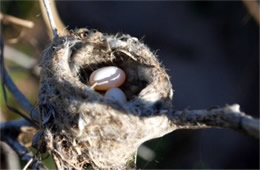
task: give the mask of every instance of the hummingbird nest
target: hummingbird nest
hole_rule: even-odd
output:
[[[39,107],[42,117],[42,129],[44,133],[43,139],[46,144],[47,148],[54,160],[58,169],[70,168],[81,169],[91,167],[95,169],[119,169],[134,168],[136,155],[138,147],[145,141],[162,136],[171,130],[169,126],[169,121],[166,115],[171,112],[173,91],[169,78],[165,70],[157,59],[155,54],[145,45],[136,38],[123,34],[112,35],[104,34],[95,30],[79,29],[67,36],[59,37],[55,38],[50,46],[44,53],[41,58],[40,66],[41,66],[39,101]],[[88,77],[93,71],[104,66],[115,66],[121,68],[126,74],[126,82],[120,87],[127,97],[127,103],[122,103],[105,97],[100,93],[94,90],[88,83]]]

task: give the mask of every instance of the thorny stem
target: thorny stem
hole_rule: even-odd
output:
[[[48,16],[49,20],[52,30],[54,38],[57,37],[58,37],[57,29],[54,18],[52,12],[50,5],[50,1],[48,0],[43,0],[44,5]]]

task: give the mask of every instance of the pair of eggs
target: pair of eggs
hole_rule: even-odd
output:
[[[126,79],[126,75],[124,71],[121,69],[117,67],[113,66],[106,66],[108,67],[103,67],[98,69],[91,73],[89,80],[89,82],[90,86],[99,91],[106,91],[105,95],[104,96],[111,99],[116,100],[122,103],[126,102],[126,97],[124,93],[121,89],[117,88],[119,87],[124,83]]]

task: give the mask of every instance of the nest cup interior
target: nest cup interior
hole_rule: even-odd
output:
[[[79,79],[84,84],[89,86],[89,78],[92,72],[100,68],[108,66],[115,66],[121,69],[125,72],[126,76],[126,80],[125,81],[119,88],[124,92],[126,96],[128,101],[136,97],[138,97],[138,95],[146,86],[152,82],[153,78],[151,74],[152,68],[151,66],[143,65],[134,60],[130,57],[123,53],[119,51],[113,53],[114,57],[116,57],[112,60],[111,60],[104,62],[88,64],[81,66],[78,73]],[[103,92],[99,91],[97,92],[101,93]]]

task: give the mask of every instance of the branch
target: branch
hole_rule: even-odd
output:
[[[13,16],[7,15],[0,12],[0,21],[1,19],[4,23],[8,23],[8,22],[18,25],[29,28],[33,28],[34,27],[34,23],[31,21],[25,20],[18,18],[17,18]]]
[[[43,163],[39,161],[29,152],[27,148],[22,145],[17,141],[17,137],[21,131],[21,128],[25,126],[34,127],[31,123],[24,119],[17,119],[19,120],[4,122],[5,123],[0,123],[0,140],[6,142],[18,155],[21,159],[22,161],[27,162],[32,161],[30,165],[29,166],[33,169],[47,169],[43,164]]]
[[[5,45],[4,58],[16,63],[17,64],[26,69],[31,69],[35,66],[37,62],[36,59],[33,58],[7,45]]]
[[[259,138],[259,126],[260,122],[259,119],[255,119],[250,116],[245,114],[245,113],[240,111],[240,106],[237,104],[233,104],[233,105],[220,108],[204,110],[191,110],[177,111],[170,116],[171,121],[173,122],[174,126],[177,126],[177,129],[190,129],[211,128],[228,128]]]
[[[55,20],[56,25],[56,29],[59,34],[59,35],[64,36],[69,34],[68,30],[67,29],[61,19],[57,10],[56,5],[54,0],[48,0],[50,5],[50,6],[49,10],[51,11],[53,18],[54,22]],[[49,23],[47,12],[44,4],[43,0],[39,0],[40,4],[41,11],[43,15],[44,22],[45,22],[48,28],[48,33],[51,38],[54,35],[50,32],[52,32],[52,29]]]
[[[5,45],[4,56],[4,58],[13,62],[14,62],[24,68],[29,70],[34,76],[39,77],[40,73],[40,68],[37,64],[37,60],[19,51],[14,48],[11,47],[7,45]],[[9,39],[8,42],[10,41]],[[18,56],[20,57],[17,57]]]
[[[31,117],[37,121],[39,122],[40,120],[40,115],[38,111],[34,107],[19,90],[13,82],[6,71],[5,67],[4,66],[4,44],[2,36],[1,38],[0,47],[1,51],[0,56],[0,64],[1,66],[0,73],[2,80],[2,85],[4,97],[5,103],[6,101],[6,106],[11,110],[24,117],[26,119],[21,119],[13,121],[10,121],[3,123],[0,124],[0,140],[6,142],[18,155],[21,159],[22,161],[27,162],[27,166],[29,166],[33,169],[46,169],[46,167],[39,161],[28,151],[26,147],[19,143],[18,139],[17,138],[21,132],[21,128],[25,126],[34,127],[35,124],[36,123],[16,109],[8,105],[7,100],[6,92],[5,90],[5,86],[7,86],[9,90],[20,104],[26,112],[31,113]]]
[[[2,162],[3,164],[1,167],[1,168],[6,169],[18,169],[20,168],[20,164],[18,155],[14,152],[12,148],[4,142],[0,141],[0,144],[1,156],[3,156],[3,160],[1,160],[1,164]],[[0,109],[0,122],[6,121],[6,119],[4,115],[3,116],[3,111],[2,113]],[[1,136],[1,132],[0,134]]]
[[[10,44],[15,44],[19,42],[23,37],[24,39],[25,31],[26,33],[25,29],[22,29],[19,34],[19,35],[13,38],[8,39],[7,42]]]
[[[32,121],[28,118],[20,113],[15,109],[7,105],[5,90],[4,86],[8,86],[7,87],[12,94],[26,112],[31,114],[32,119],[38,122],[40,122],[40,114],[38,110],[31,104],[23,94],[16,86],[8,74],[4,66],[4,61],[3,57],[4,53],[4,43],[2,37],[1,39],[1,43],[0,48],[1,46],[0,63],[1,66],[0,73],[2,80],[2,85],[4,96],[6,103],[7,107],[13,111],[24,117],[28,121],[32,123]]]
[[[50,4],[50,1],[48,0],[43,0],[43,1],[45,8],[46,11],[48,16],[49,21],[52,31],[54,38],[57,37],[58,37],[56,24],[53,16]]]
[[[3,69],[3,73],[0,72],[3,77],[4,84],[5,84],[8,89],[15,98],[16,100],[27,113],[31,113],[30,114],[32,118],[32,119],[38,122],[39,122],[40,118],[40,114],[38,110],[31,104],[23,94],[16,86],[6,71],[4,67]]]
[[[259,12],[260,8],[259,4],[257,0],[242,0],[242,1],[248,10],[248,11],[250,14],[259,25],[260,23],[260,18],[259,14],[260,16]]]
[[[1,165],[1,168],[6,169],[19,169],[20,167],[20,161],[18,155],[14,152],[12,148],[4,142],[0,141],[0,147],[2,159],[4,159],[4,160],[0,162],[4,164]]]

